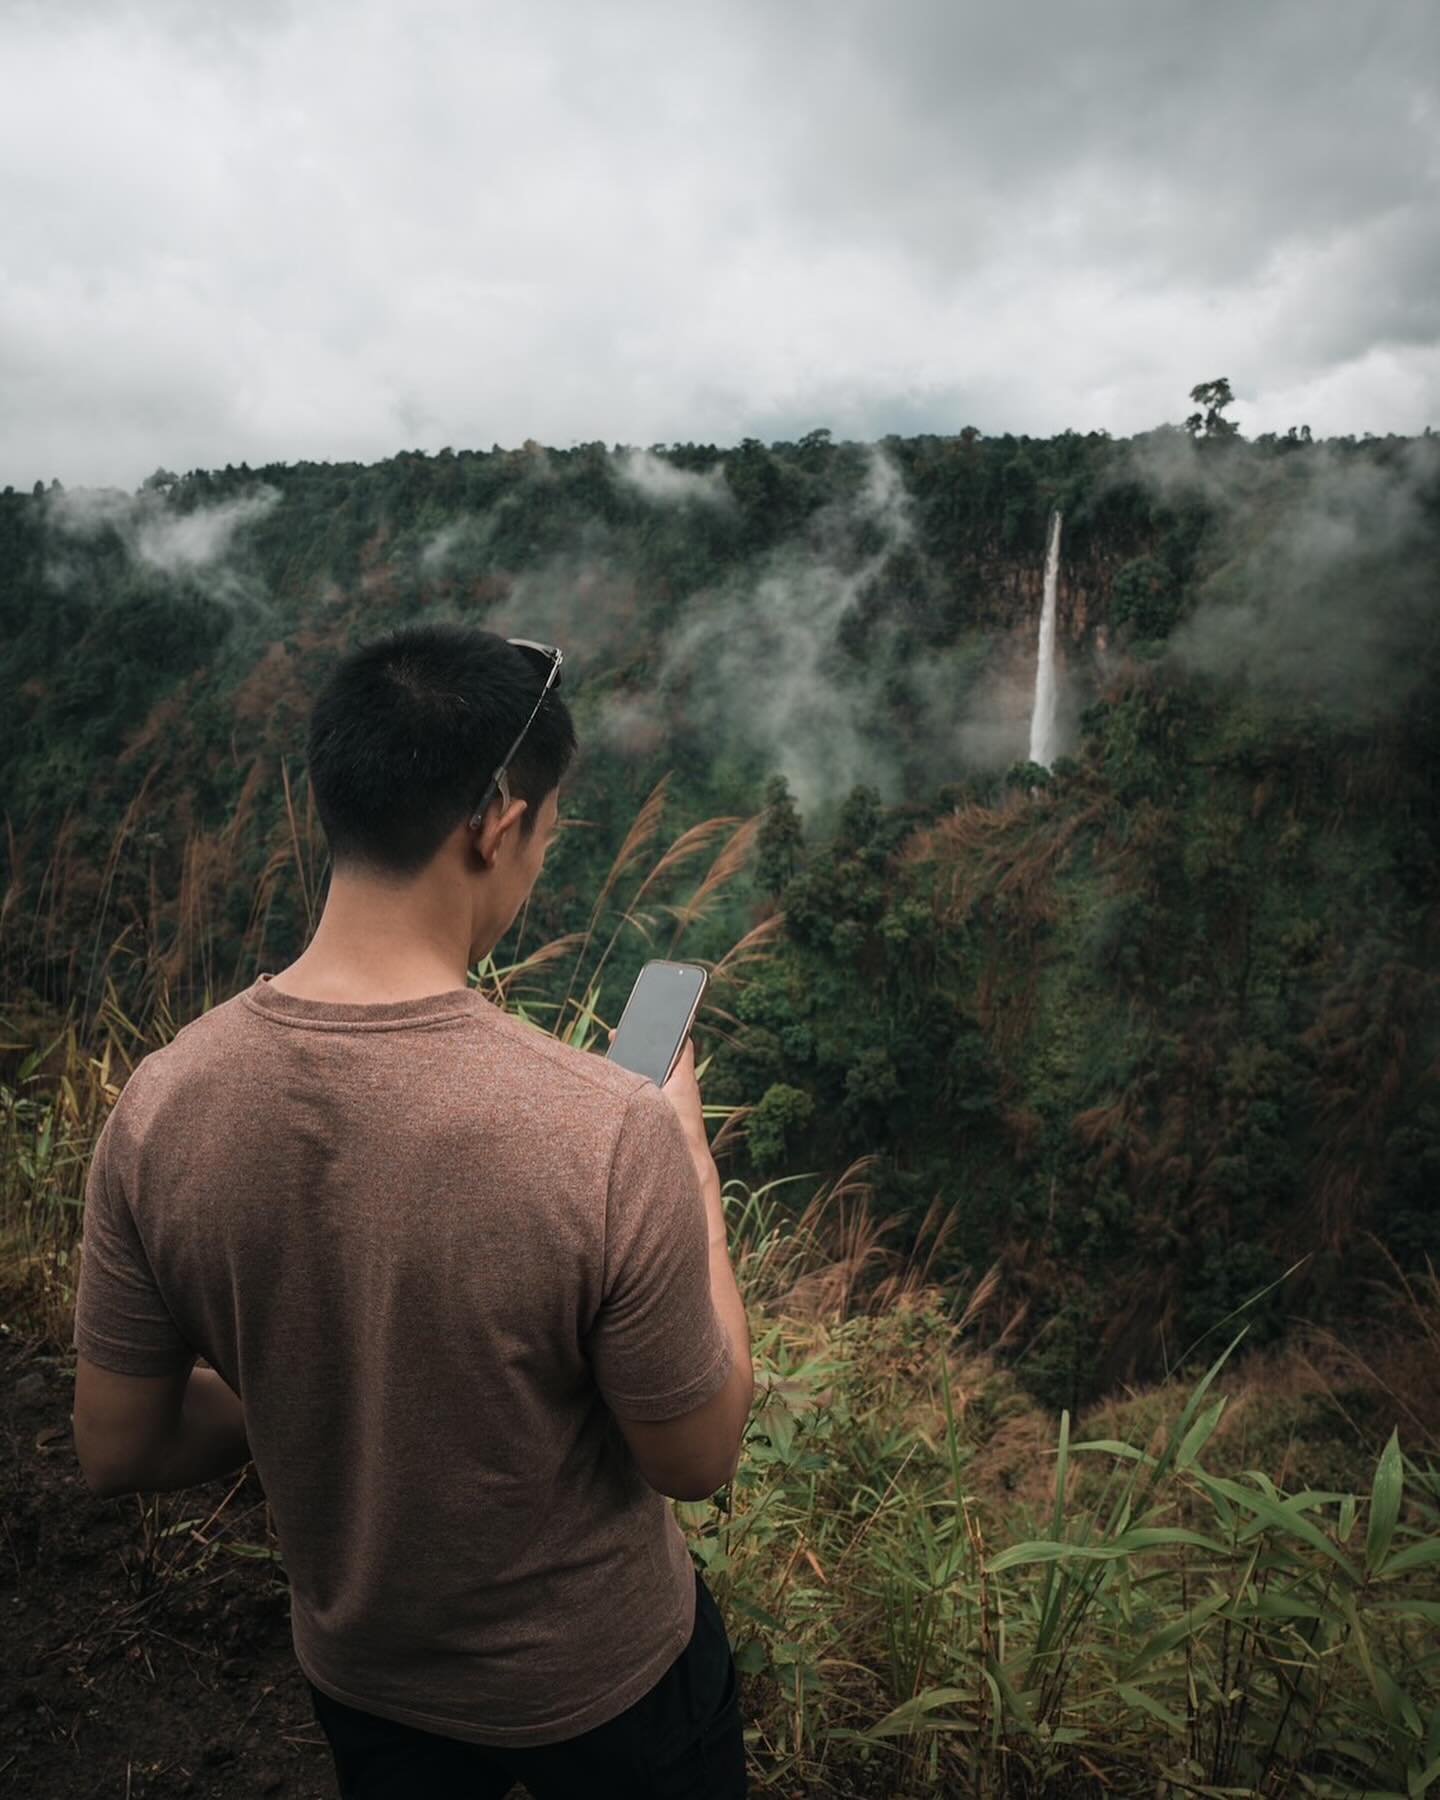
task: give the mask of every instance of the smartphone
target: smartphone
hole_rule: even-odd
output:
[[[708,979],[706,970],[696,965],[652,959],[644,965],[630,994],[606,1057],[662,1086],[670,1076],[688,1038]]]

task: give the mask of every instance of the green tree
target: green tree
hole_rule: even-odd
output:
[[[757,874],[763,890],[774,900],[795,875],[803,839],[802,821],[784,775],[775,775],[768,783],[765,790],[766,809],[757,844]]]
[[[1227,378],[1220,378],[1199,384],[1190,390],[1190,398],[1205,410],[1194,413],[1185,420],[1185,428],[1192,437],[1201,436],[1208,440],[1223,440],[1239,437],[1239,425],[1223,417],[1224,408],[1233,403],[1233,395]]]
[[[814,1111],[814,1099],[807,1091],[777,1082],[770,1087],[752,1112],[747,1123],[747,1138],[750,1154],[760,1170],[777,1168],[785,1159],[787,1142],[794,1133],[809,1123]]]

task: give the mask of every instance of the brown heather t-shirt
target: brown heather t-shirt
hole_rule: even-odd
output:
[[[350,1706],[462,1740],[515,1748],[566,1740],[616,1717],[657,1683],[692,1635],[694,1569],[669,1501],[647,1486],[612,1416],[659,1421],[694,1409],[725,1385],[734,1355],[711,1298],[704,1203],[676,1114],[652,1082],[543,1036],[465,989],[400,1003],[338,1005],[280,993],[264,977],[197,1020],[137,1067],[101,1132],[89,1176],[74,1344],[92,1362],[133,1376],[171,1373],[203,1355],[238,1393],[290,1580],[295,1655],[314,1686]]]

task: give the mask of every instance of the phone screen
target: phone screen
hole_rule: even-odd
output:
[[[625,1007],[607,1058],[662,1085],[672,1070],[692,1026],[707,979],[706,971],[695,965],[656,960],[644,965]]]

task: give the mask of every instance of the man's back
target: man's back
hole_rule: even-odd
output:
[[[689,1641],[695,1609],[693,1567],[666,1500],[645,1483],[612,1417],[668,1419],[701,1405],[727,1382],[733,1354],[711,1300],[705,1222],[694,1168],[669,1102],[642,1079],[553,1043],[464,990],[383,1005],[336,1005],[278,991],[264,977],[141,1065],[108,1125],[92,1172],[86,1257],[106,1272],[81,1288],[75,1343],[90,1360],[131,1374],[161,1374],[197,1351],[238,1391],[293,1587],[296,1655],[314,1685],[347,1704],[453,1737],[516,1747],[562,1741],[616,1716],[656,1682]],[[153,1269],[158,1296],[125,1279],[136,1259]]]

